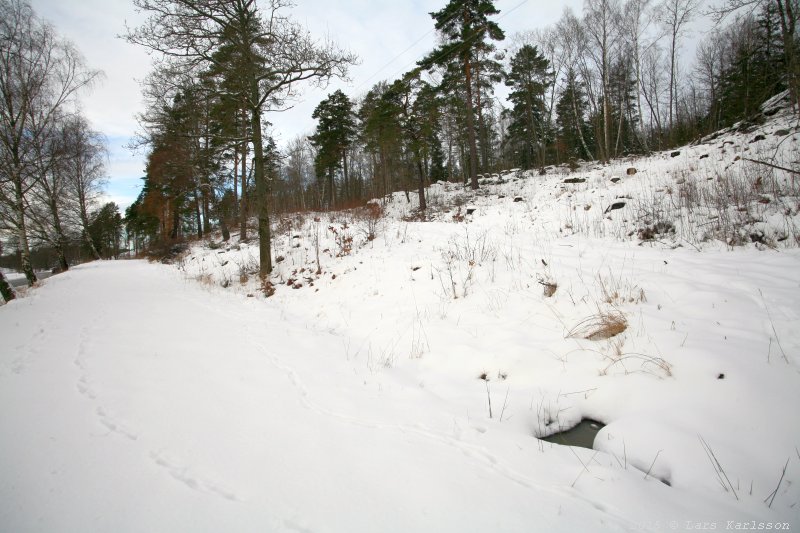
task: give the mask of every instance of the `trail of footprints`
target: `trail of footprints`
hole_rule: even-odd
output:
[[[183,466],[176,461],[160,453],[155,452],[151,452],[150,457],[158,466],[166,470],[173,478],[182,483],[191,489],[216,495],[230,501],[240,501],[232,491],[213,481],[194,475],[189,467]]]
[[[167,471],[171,477],[193,490],[199,491],[218,496],[230,501],[241,501],[234,493],[216,482],[192,474],[190,467],[180,465],[175,461],[167,458],[162,454],[152,451],[148,455],[157,466]],[[98,402],[98,395],[92,387],[88,376],[87,351],[89,340],[89,330],[85,327],[81,332],[79,345],[73,363],[79,370],[80,374],[76,386],[78,392],[90,401]],[[99,421],[109,432],[123,437],[131,441],[139,441],[139,435],[136,430],[115,416],[102,406],[98,406],[94,411]]]

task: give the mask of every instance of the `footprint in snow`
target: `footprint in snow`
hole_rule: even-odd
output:
[[[124,424],[116,420],[105,411],[102,407],[98,407],[96,411],[101,423],[112,432],[117,433],[131,440],[138,440],[138,435]]]
[[[231,491],[217,483],[207,479],[194,475],[189,467],[180,466],[177,461],[167,458],[163,455],[152,451],[149,455],[155,464],[163,468],[176,480],[182,483],[191,489],[216,495],[230,501],[240,501],[238,497]]]

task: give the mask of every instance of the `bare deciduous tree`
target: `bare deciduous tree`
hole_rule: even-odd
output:
[[[677,106],[677,68],[679,40],[685,33],[687,24],[689,24],[697,13],[701,0],[664,0],[658,9],[658,18],[669,38],[670,63],[669,76],[669,109],[668,116],[670,132],[674,130],[674,124]]]
[[[3,225],[16,235],[21,254],[22,269],[31,285],[37,280],[31,263],[27,225],[28,195],[36,182],[37,169],[37,155],[59,117],[70,104],[78,91],[90,85],[100,73],[85,69],[80,55],[71,44],[59,38],[51,26],[37,17],[29,5],[20,0],[0,0],[0,119],[2,123],[0,130],[0,201],[3,205]]]
[[[611,155],[611,136],[610,79],[613,49],[617,44],[619,37],[619,24],[620,8],[618,0],[586,0],[584,7],[584,18],[583,25],[592,45],[588,49],[591,56],[599,72],[601,84],[602,98],[602,115],[603,119],[602,130],[601,157],[604,161],[608,161]]]
[[[343,51],[330,42],[317,42],[306,30],[283,13],[291,4],[285,0],[270,0],[262,13],[254,0],[133,0],[136,7],[150,16],[140,27],[127,31],[128,42],[140,45],[169,57],[178,58],[189,66],[213,70],[228,79],[237,77],[249,113],[252,135],[260,246],[260,275],[264,280],[272,270],[269,216],[269,186],[265,163],[262,116],[265,112],[283,107],[298,91],[298,82],[313,81],[323,84],[333,77],[346,77],[348,66],[357,60],[353,54]]]

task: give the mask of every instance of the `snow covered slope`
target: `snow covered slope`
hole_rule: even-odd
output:
[[[797,182],[791,175],[744,159],[796,167],[799,133],[782,110],[759,124],[741,125],[701,144],[637,160],[544,175],[514,172],[487,178],[477,194],[448,183],[429,188],[430,213],[420,222],[412,194],[352,212],[297,215],[274,221],[276,271],[266,291],[258,284],[256,244],[200,242],[170,267],[136,261],[92,263],[51,279],[0,310],[0,531],[612,531],[697,529],[703,522],[717,526],[800,524],[800,330],[800,265]],[[537,439],[574,425],[585,417],[605,423],[591,450],[551,444]]]

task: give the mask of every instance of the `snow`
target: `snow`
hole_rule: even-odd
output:
[[[4,268],[0,268],[0,270],[5,278],[8,282],[24,279],[25,277],[24,273],[18,272],[14,270]]]
[[[0,310],[0,530],[17,531],[610,531],[697,529],[700,524],[800,524],[800,372],[800,294],[797,195],[791,176],[743,164],[742,154],[789,166],[796,156],[797,130],[780,112],[753,132],[729,131],[710,141],[642,159],[587,167],[572,176],[552,168],[545,177],[516,171],[487,179],[477,195],[454,184],[436,184],[428,190],[432,213],[424,223],[414,219],[415,195],[393,194],[376,220],[368,210],[287,216],[275,221],[273,296],[265,298],[257,279],[256,244],[198,242],[172,266],[140,261],[96,262],[50,278]],[[592,450],[555,445],[536,439],[575,425],[584,417],[604,422]],[[586,340],[601,317],[622,316],[626,330],[607,339]],[[642,243],[639,230],[660,221],[675,228]],[[737,192],[732,207],[713,208],[714,190]],[[586,183],[563,184],[566,177],[586,177]],[[605,212],[617,200],[627,206]],[[749,142],[762,131],[765,141]]]

